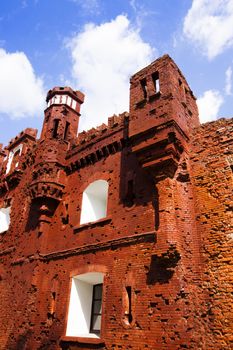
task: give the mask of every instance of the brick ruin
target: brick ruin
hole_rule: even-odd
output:
[[[40,138],[36,138],[37,130],[27,128],[12,140],[6,148],[0,147],[0,238],[1,242],[0,293],[1,318],[0,337],[0,349],[15,350],[55,349],[160,350],[192,349],[225,350],[233,348],[233,330],[232,297],[233,293],[232,248],[233,239],[232,218],[233,123],[231,119],[223,119],[200,125],[195,97],[179,69],[169,56],[165,55],[137,73],[130,80],[130,111],[108,119],[108,124],[77,134],[81,105],[84,101],[84,94],[69,88],[56,87],[48,92],[43,126]]]

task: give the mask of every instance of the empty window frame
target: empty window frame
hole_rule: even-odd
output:
[[[140,82],[144,97],[144,99],[146,99],[148,94],[147,91],[147,84],[146,79],[142,79]]]
[[[160,91],[160,87],[159,74],[160,73],[156,72],[152,74],[152,80],[154,85],[155,93],[161,92]]]
[[[8,159],[6,169],[6,173],[7,175],[10,171],[12,167],[13,158],[16,157],[17,157],[17,161],[16,159],[15,164],[13,163],[15,166],[16,168],[18,165],[18,160],[21,154],[22,154],[23,144],[20,144],[11,151],[10,152],[8,156]]]
[[[108,182],[104,180],[96,180],[87,187],[83,193],[82,202],[81,214],[80,219],[80,224],[83,224],[96,221],[102,218],[106,217],[107,213],[108,188]]]
[[[70,298],[67,323],[66,336],[79,337],[90,337],[99,338],[101,331],[102,298],[103,280],[104,274],[97,272],[89,272],[89,273],[78,275],[73,277],[72,281]]]
[[[10,207],[6,207],[8,208],[1,208],[0,211],[0,233],[7,231],[9,227],[10,223]]]

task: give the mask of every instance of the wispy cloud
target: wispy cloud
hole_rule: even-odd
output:
[[[42,79],[36,76],[32,66],[26,55],[22,52],[8,53],[3,49],[0,49],[0,78],[1,76],[0,85],[0,113],[7,114],[12,119],[21,118],[35,115],[36,113],[41,114],[44,106],[45,93]]]
[[[193,42],[199,47],[203,54],[212,59],[223,52],[226,48],[233,47],[233,0],[193,0],[192,5],[187,14],[184,20],[183,31],[187,38]]]
[[[204,92],[204,93],[199,99],[198,97],[197,103],[199,111],[199,116],[201,123],[209,122],[210,121],[215,120],[217,119],[220,108],[224,101],[224,100],[220,92],[216,90],[208,90]]]
[[[140,35],[139,28],[133,27],[126,16],[120,15],[110,22],[107,22],[100,25],[90,24],[86,25],[81,33],[79,33],[67,42],[67,46],[71,52],[73,65],[72,70],[75,87],[82,90],[87,95],[82,109],[81,128],[86,129],[100,124],[106,122],[107,118],[116,113],[120,113],[128,109],[129,99],[129,77],[139,69],[142,68],[150,62],[155,52],[149,44],[143,41]]]
[[[101,12],[100,9],[100,4],[99,0],[69,0],[75,3],[80,7],[81,7],[84,12],[91,14],[99,14]]]
[[[151,10],[148,6],[146,7],[143,3],[143,2],[136,0],[130,0],[129,4],[130,4],[131,7],[135,14],[135,21],[138,28],[142,28],[145,23],[146,23],[146,19],[150,16],[156,14],[156,12]]]
[[[233,67],[229,66],[226,71],[225,74],[225,91],[226,95],[232,95],[232,68]]]

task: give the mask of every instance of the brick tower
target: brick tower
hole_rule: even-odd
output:
[[[137,133],[142,132],[155,126],[173,121],[177,124],[177,129],[179,128],[188,135],[191,129],[199,125],[198,111],[194,95],[183,75],[173,60],[167,54],[154,62],[131,77],[130,84],[130,137]]]
[[[79,91],[75,91],[68,87],[56,87],[48,92],[46,100],[47,104],[47,108],[45,111],[45,117],[41,135],[41,140],[46,138],[49,139],[53,138],[54,139],[64,140],[72,143],[76,140],[78,128],[80,113],[80,107],[84,100],[84,95]]]
[[[31,211],[37,214],[37,218],[33,222],[38,224],[39,234],[46,231],[45,226],[50,223],[54,212],[63,195],[66,179],[65,180],[64,163],[65,157],[67,150],[77,142],[77,135],[80,112],[80,107],[84,100],[84,95],[79,91],[75,91],[68,87],[56,87],[48,92],[46,100],[47,104],[43,126],[35,157],[35,161],[32,170],[32,181],[30,185],[30,195],[32,199]]]
[[[142,167],[154,172],[154,176],[158,178],[165,176],[165,172],[169,172],[171,178],[177,169],[179,161],[184,149],[187,149],[187,144],[191,130],[200,124],[198,116],[198,112],[195,98],[183,75],[172,59],[167,55],[165,55],[137,73],[130,79],[130,111],[129,136],[132,140],[133,147],[132,150],[137,156]]]

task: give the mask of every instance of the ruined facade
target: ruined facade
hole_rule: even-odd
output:
[[[195,98],[183,75],[170,57],[166,55],[134,75],[130,81],[130,112],[108,118],[108,124],[77,134],[80,110],[85,95],[69,88],[54,88],[48,92],[44,121],[40,138],[36,138],[37,130],[27,128],[0,151],[0,238],[1,242],[0,299],[1,314],[0,349],[15,350],[55,349],[160,350],[193,349],[224,350],[233,348],[232,283],[233,276],[232,265],[232,214],[233,120],[220,119],[200,126]]]

